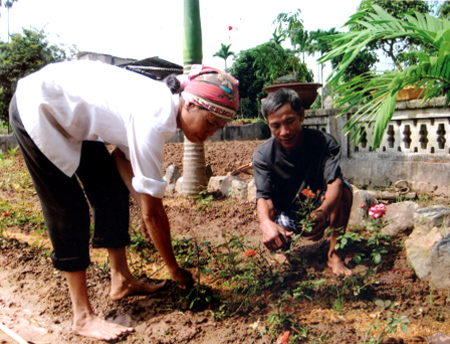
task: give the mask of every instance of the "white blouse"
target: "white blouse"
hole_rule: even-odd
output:
[[[100,141],[115,145],[122,150],[130,161],[135,175],[132,184],[137,192],[144,193],[160,198],[164,196],[166,184],[163,178],[163,144],[176,132],[176,120],[179,102],[179,95],[173,95],[164,83],[122,68],[95,61],[72,61],[51,64],[19,81],[16,92],[18,110],[25,128],[35,143],[47,158],[67,175],[72,176],[79,165],[82,141]]]

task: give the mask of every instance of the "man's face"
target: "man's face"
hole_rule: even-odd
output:
[[[302,141],[302,123],[304,118],[304,114],[303,110],[300,115],[294,111],[289,103],[286,103],[278,110],[268,116],[267,121],[269,127],[273,135],[280,143],[287,152],[290,153],[301,145]]]

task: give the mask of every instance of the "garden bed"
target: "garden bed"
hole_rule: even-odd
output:
[[[234,199],[204,198],[200,201],[181,197],[166,197],[164,202],[171,223],[175,251],[180,263],[192,271],[200,283],[191,291],[182,290],[170,280],[163,290],[151,296],[135,296],[116,302],[110,301],[108,267],[104,250],[92,250],[92,264],[88,272],[89,293],[96,313],[107,318],[136,328],[136,332],[123,339],[120,343],[221,343],[275,343],[289,330],[291,343],[376,343],[383,330],[396,343],[413,343],[413,338],[439,332],[450,333],[449,324],[448,290],[436,290],[427,281],[419,280],[408,266],[403,245],[405,237],[391,238],[377,237],[379,243],[371,244],[375,234],[362,227],[349,229],[359,240],[345,246],[347,264],[354,272],[354,276],[346,279],[334,276],[326,265],[327,239],[315,244],[301,238],[292,252],[291,265],[277,263],[260,244],[260,233],[254,204]],[[49,257],[50,247],[45,232],[39,203],[19,152],[13,159],[7,156],[0,162],[1,253],[0,258],[0,321],[28,341],[38,343],[95,343],[99,342],[70,333],[72,315],[68,293],[62,273],[54,270]],[[131,204],[132,219],[130,231],[134,240],[129,252],[132,270],[140,278],[155,282],[169,278],[160,256],[151,244],[144,241],[139,233],[140,221],[137,207]],[[215,175],[224,175],[251,161],[251,156],[261,140],[205,143],[206,161],[211,165]],[[166,144],[164,169],[174,163],[182,167],[182,143]],[[377,265],[371,258],[376,249],[381,251],[382,261]],[[9,343],[10,339],[0,331],[0,343]],[[408,326],[408,334],[400,330],[400,324]],[[252,175],[241,175],[248,182]]]

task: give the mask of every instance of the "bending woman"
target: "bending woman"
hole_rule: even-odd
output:
[[[40,200],[53,251],[51,256],[54,267],[65,272],[73,308],[73,330],[78,334],[103,340],[115,339],[134,329],[100,319],[94,314],[88,298],[86,276],[86,269],[90,263],[89,254],[90,224],[89,203],[92,209],[94,228],[92,246],[108,248],[111,270],[111,299],[118,300],[132,294],[151,293],[161,288],[165,282],[154,285],[141,282],[132,276],[127,263],[125,247],[130,243],[128,231],[129,219],[129,190],[141,206],[144,234],[152,240],[165,262],[173,279],[185,287],[193,284],[192,273],[179,267],[172,248],[169,223],[162,201],[166,185],[163,176],[163,144],[180,128],[191,142],[201,142],[234,117],[238,106],[237,81],[227,74],[209,67],[194,66],[189,77],[181,83],[173,76],[167,84],[115,66],[89,61],[73,61],[51,64],[20,80],[10,106],[10,121]],[[111,156],[104,143],[114,144],[116,148]]]

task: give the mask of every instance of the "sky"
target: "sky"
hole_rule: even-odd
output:
[[[21,33],[23,28],[44,29],[50,42],[77,46],[77,50],[107,54],[125,58],[142,59],[155,56],[183,65],[182,47],[183,33],[183,0],[121,0],[17,0],[9,12],[9,33]],[[220,1],[214,0],[200,0],[200,7],[203,47],[203,64],[224,69],[224,60],[212,55],[220,49],[221,44],[231,44],[231,51],[236,53],[269,41],[275,28],[274,21],[279,13],[301,11],[301,17],[306,30],[328,30],[333,27],[343,31],[343,26],[350,16],[355,13],[360,0],[277,0],[271,1],[237,0]],[[8,41],[8,14],[6,8],[0,7],[0,40]],[[316,82],[321,82],[316,57],[309,57],[306,61],[308,68],[312,70]],[[324,80],[331,71],[331,66],[326,65],[324,71]],[[233,63],[231,57],[228,61],[228,67]],[[234,30],[229,30],[230,25]]]

